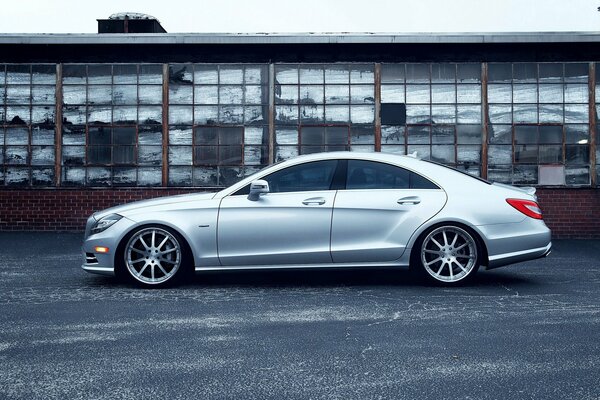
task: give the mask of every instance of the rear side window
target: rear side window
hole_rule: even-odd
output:
[[[402,168],[378,162],[359,160],[348,160],[346,189],[439,189],[439,187],[427,179],[415,173]]]
[[[269,183],[269,190],[274,193],[283,192],[291,192],[314,191],[330,190],[337,164],[336,160],[311,162],[290,167],[273,173],[263,178]]]

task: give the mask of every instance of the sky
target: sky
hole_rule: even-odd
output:
[[[562,31],[600,31],[600,14],[597,10],[600,0],[211,0],[180,0],[176,1],[152,0],[1,0],[0,33],[97,33],[97,18],[105,18],[116,12],[140,12],[155,16],[169,33],[194,32],[222,32],[237,33],[260,32],[278,33],[295,32],[383,32],[406,33],[425,32],[499,32]]]

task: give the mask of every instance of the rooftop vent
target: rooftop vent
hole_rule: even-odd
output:
[[[108,19],[98,19],[98,33],[166,33],[166,31],[155,17],[143,13],[127,12],[121,12],[110,15]]]

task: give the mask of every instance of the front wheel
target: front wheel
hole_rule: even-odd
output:
[[[130,237],[123,251],[125,269],[130,277],[137,283],[147,287],[162,287],[176,282],[184,273],[186,257],[186,249],[182,238],[176,233],[161,227],[145,227],[134,232]]]
[[[413,262],[418,265],[422,275],[435,282],[446,284],[454,284],[465,280],[475,274],[479,266],[479,253],[477,241],[470,232],[456,226],[448,225],[435,228],[426,235],[420,243],[418,258],[414,258]]]

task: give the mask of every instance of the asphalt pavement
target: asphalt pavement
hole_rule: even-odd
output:
[[[480,273],[466,286],[450,288],[423,285],[413,280],[406,270],[247,272],[211,273],[200,275],[181,287],[159,290],[144,290],[105,277],[90,275],[80,269],[81,235],[62,233],[0,233],[0,399],[126,399],[153,398],[176,399],[355,399],[600,399],[600,241],[555,241],[553,253],[547,258]]]

